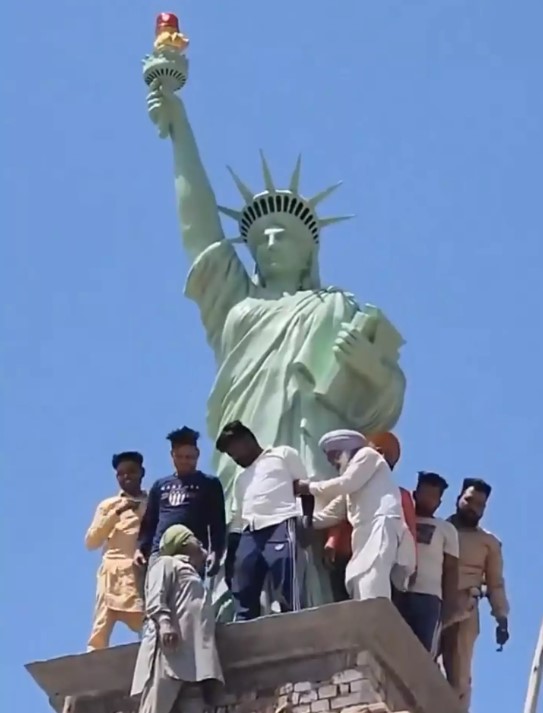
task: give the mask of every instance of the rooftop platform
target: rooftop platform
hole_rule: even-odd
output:
[[[226,696],[216,713],[267,713],[285,705],[294,713],[325,713],[329,711],[408,711],[412,713],[462,713],[457,698],[437,667],[388,600],[375,600],[364,602],[346,602],[303,611],[298,613],[269,616],[250,622],[218,626],[217,640],[227,686]],[[26,668],[57,711],[61,712],[67,698],[71,713],[134,713],[138,703],[128,696],[138,645],[127,645],[94,652],[29,663]]]

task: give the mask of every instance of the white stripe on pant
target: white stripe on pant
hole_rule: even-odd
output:
[[[290,550],[291,568],[291,581],[292,603],[292,611],[298,611],[301,609],[299,580],[298,575],[298,556],[297,533],[296,529],[297,525],[296,519],[290,519],[287,523],[287,529],[288,545]]]

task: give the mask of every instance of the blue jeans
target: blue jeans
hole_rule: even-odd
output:
[[[273,590],[283,612],[300,610],[300,589],[298,581],[297,556],[296,519],[290,519],[281,523],[258,530],[246,530],[242,532],[236,553],[232,585],[232,592],[235,608],[235,621],[245,621],[257,618],[261,613],[260,600],[266,576],[270,577]]]
[[[434,595],[411,592],[395,592],[394,601],[402,616],[425,648],[436,658],[437,655],[439,633],[441,628],[441,611],[442,603],[440,598]]]

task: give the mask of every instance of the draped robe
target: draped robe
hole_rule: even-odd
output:
[[[398,366],[391,368],[390,385],[378,392],[367,382],[345,367],[340,368],[337,378],[330,383],[330,375],[338,372],[338,364],[333,347],[343,323],[350,322],[360,309],[352,295],[335,288],[301,290],[293,294],[274,294],[250,279],[233,246],[224,239],[207,247],[195,260],[187,278],[185,294],[198,304],[208,340],[215,354],[217,373],[208,402],[208,433],[214,440],[227,422],[238,419],[246,424],[264,446],[290,445],[298,450],[307,468],[309,477],[326,478],[333,473],[318,446],[318,440],[325,431],[347,427],[374,430],[392,425],[398,418],[403,402],[405,380]],[[327,577],[319,563],[315,561],[310,569],[308,605],[317,605],[332,600]],[[227,455],[216,452],[214,465],[224,487],[228,519],[237,466]]]

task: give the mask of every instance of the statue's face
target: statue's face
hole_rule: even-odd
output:
[[[302,233],[294,235],[285,227],[276,224],[264,229],[261,234],[254,238],[251,247],[260,273],[266,281],[278,276],[299,275],[307,268],[311,261],[314,244],[310,237]]]

